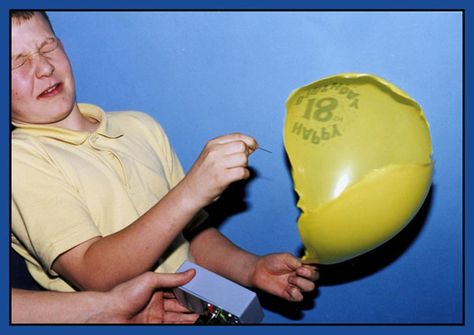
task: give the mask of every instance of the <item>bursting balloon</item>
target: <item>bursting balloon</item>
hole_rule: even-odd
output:
[[[298,229],[305,248],[305,254],[302,260],[307,263],[332,264],[347,260],[371,250],[389,240],[404,228],[419,210],[430,188],[433,169],[431,140],[428,123],[420,106],[410,96],[394,85],[379,77],[367,74],[344,73],[319,80],[295,90],[288,98],[286,104],[287,111],[284,129],[284,144],[291,164],[294,186],[299,198],[297,205],[302,212],[298,220]]]

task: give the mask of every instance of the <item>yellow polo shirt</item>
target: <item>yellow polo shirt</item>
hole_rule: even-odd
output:
[[[26,261],[29,271],[38,283],[47,289],[61,291],[75,290],[50,269],[55,259],[64,252],[96,236],[106,236],[122,229],[132,223],[160,200],[184,175],[182,168],[162,128],[148,115],[138,112],[118,112],[106,113],[98,107],[87,104],[79,104],[80,113],[100,121],[100,126],[94,133],[73,131],[41,125],[29,125],[15,124],[18,128],[12,132],[12,246]],[[190,259],[189,245],[181,233],[158,262],[157,272],[175,272],[185,259]],[[200,213],[195,220],[201,222],[206,214]],[[141,257],[131,253],[130,257]]]

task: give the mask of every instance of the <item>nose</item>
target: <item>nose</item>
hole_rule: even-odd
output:
[[[37,59],[31,61],[34,63],[35,69],[35,73],[37,78],[47,77],[51,75],[54,72],[55,68],[54,66],[47,57],[38,53],[38,54],[34,55],[34,59]]]

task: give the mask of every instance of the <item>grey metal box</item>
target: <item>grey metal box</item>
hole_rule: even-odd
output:
[[[194,312],[203,315],[208,313],[210,318],[222,317],[223,323],[250,323],[252,324],[261,322],[263,318],[263,311],[255,293],[242,286],[237,284],[190,261],[185,261],[178,270],[178,273],[192,268],[196,270],[196,275],[190,282],[174,290],[175,295],[180,302]]]

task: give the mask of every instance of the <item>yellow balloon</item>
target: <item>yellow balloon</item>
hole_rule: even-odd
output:
[[[292,168],[292,177],[299,199],[297,205],[302,212],[298,220],[298,229],[305,248],[304,263],[332,264],[342,262],[371,250],[387,241],[403,229],[419,210],[430,188],[433,166],[431,158],[432,149],[428,123],[420,106],[402,90],[382,78],[368,74],[344,73],[319,80],[292,92],[286,103],[287,111],[284,132],[284,143]]]

